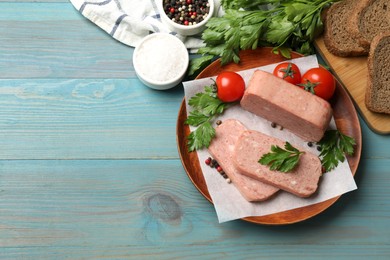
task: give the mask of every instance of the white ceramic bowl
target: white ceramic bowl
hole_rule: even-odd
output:
[[[189,63],[189,55],[184,43],[171,34],[165,33],[154,33],[145,37],[138,45],[135,49],[133,55],[133,66],[138,77],[143,83],[151,88],[159,90],[165,90],[174,87],[180,83],[185,76]]]
[[[182,25],[177,23],[173,21],[168,17],[164,11],[163,4],[163,0],[158,0],[157,3],[161,19],[164,24],[172,31],[178,33],[178,34],[187,36],[191,35],[195,35],[200,33],[206,28],[206,24],[213,15],[214,13],[215,5],[213,0],[208,0],[210,6],[209,7],[209,12],[207,17],[199,23],[195,25]]]

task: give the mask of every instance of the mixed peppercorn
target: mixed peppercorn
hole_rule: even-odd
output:
[[[197,24],[203,21],[209,14],[210,5],[207,0],[164,0],[163,3],[164,10],[168,17],[173,21],[179,24],[188,26]]]
[[[229,183],[231,183],[231,181],[223,170],[221,166],[220,166],[216,160],[210,157],[209,157],[205,160],[205,164],[211,167],[211,168],[215,168],[220,175]]]

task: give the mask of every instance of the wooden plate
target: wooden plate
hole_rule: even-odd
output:
[[[355,138],[357,144],[355,150],[354,156],[347,158],[353,175],[355,175],[360,160],[362,143],[361,129],[356,110],[348,94],[338,82],[336,92],[331,102],[337,127],[344,133]],[[187,174],[195,186],[204,197],[212,203],[203,174],[200,167],[197,154],[196,152],[189,153],[187,149],[187,137],[190,132],[188,125],[183,124],[187,117],[185,100],[183,99],[178,115],[177,126],[177,137],[178,149],[182,163]],[[214,76],[224,70],[238,71],[266,65],[283,61],[284,58],[271,52],[272,48],[259,48],[255,50],[241,51],[240,56],[241,60],[240,64],[231,63],[221,68],[220,59],[214,62],[199,74],[198,78]],[[312,205],[269,215],[242,218],[246,221],[259,224],[276,225],[290,224],[302,221],[312,217],[322,212],[338,200],[339,196],[326,201]],[[292,53],[293,58],[302,57],[297,53]]]

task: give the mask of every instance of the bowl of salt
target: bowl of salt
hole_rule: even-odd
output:
[[[133,65],[136,73],[141,82],[152,89],[160,90],[164,90],[172,88],[178,85],[183,79],[186,73],[189,63],[189,54],[183,42],[173,35],[166,33],[154,33],[147,36],[135,47],[133,55]]]

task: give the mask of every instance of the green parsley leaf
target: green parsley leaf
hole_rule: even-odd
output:
[[[354,151],[354,147],[356,143],[355,139],[346,135],[342,134],[339,130],[327,130],[322,139],[318,143],[321,149],[321,152],[319,156],[321,160],[323,166],[326,172],[330,171],[337,167],[340,162],[344,162],[345,158],[345,155],[353,155]]]
[[[213,55],[207,55],[203,56],[193,59],[190,60],[190,64],[188,74],[189,77],[193,76],[197,74],[211,63],[214,57]]]
[[[288,59],[289,59],[293,58],[291,56],[291,49],[284,47],[274,47],[276,48],[272,48],[274,49],[272,50],[274,54],[279,54]]]
[[[217,114],[221,114],[225,109],[227,105],[227,104],[223,102],[215,96],[211,96],[210,92],[205,92],[207,93],[200,92],[202,93],[198,93],[189,100],[189,105],[203,113],[203,114],[207,116],[211,116]]]
[[[278,46],[282,46],[285,43],[295,30],[296,26],[293,22],[288,20],[287,17],[277,17],[270,23],[269,28],[269,30],[266,36],[267,41]]]
[[[188,150],[191,151],[202,149],[204,147],[208,147],[212,139],[214,138],[215,134],[215,130],[212,126],[210,122],[211,121],[206,121],[199,125],[197,129],[190,133],[188,137]]]
[[[202,112],[195,110],[193,111],[191,111],[189,115],[185,121],[185,125],[186,124],[194,126],[198,126],[208,121],[209,120],[209,116],[208,115],[204,115]]]
[[[210,86],[205,86],[204,91],[198,93],[191,97],[188,103],[194,110],[190,112],[185,122],[185,124],[197,127],[196,131],[191,132],[188,138],[188,149],[190,152],[192,151],[201,149],[205,147],[207,148],[215,135],[215,130],[212,126],[212,122],[214,118],[218,115],[222,114],[230,105],[230,103],[226,103],[221,101],[217,96],[215,84]]]
[[[271,146],[271,152],[265,154],[260,158],[258,162],[263,165],[267,165],[270,166],[270,170],[275,170],[283,172],[290,172],[296,167],[299,162],[300,155],[304,153],[300,151],[294,147],[288,142],[286,142],[284,148],[284,149],[278,146],[274,145]]]
[[[215,83],[214,85],[206,86],[204,88],[204,92],[210,96],[216,98],[217,98],[217,91]]]
[[[240,61],[239,52],[241,50],[253,49],[263,46],[271,46],[275,47],[274,51],[279,48],[283,48],[280,53],[287,58],[286,50],[290,49],[305,54],[310,54],[314,53],[314,48],[312,43],[316,37],[322,33],[323,29],[323,24],[321,18],[322,10],[338,0],[227,0],[221,1],[225,12],[222,17],[212,17],[207,24],[207,29],[203,31],[202,36],[206,46],[199,49],[198,53],[204,55],[213,55],[221,58],[221,64],[224,65],[232,61],[237,63]],[[190,65],[190,71],[197,71],[195,66],[201,62],[195,62]]]

